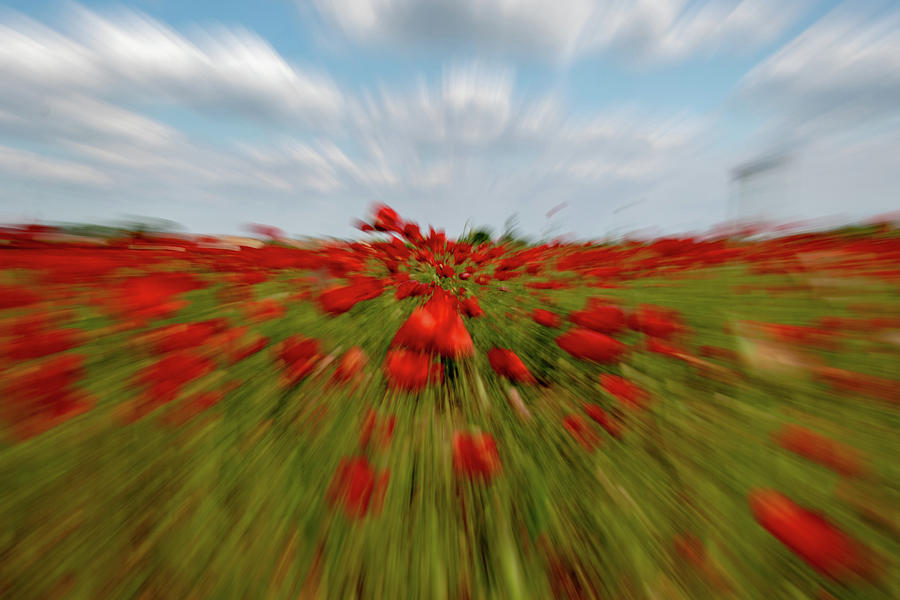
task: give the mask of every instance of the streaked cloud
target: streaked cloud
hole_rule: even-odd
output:
[[[624,60],[662,62],[680,60],[697,53],[724,49],[745,50],[770,42],[792,24],[806,4],[799,2],[785,3],[774,0],[704,0],[698,3],[679,0],[432,0],[314,0],[319,13],[349,37],[362,44],[431,46],[435,44],[470,45],[479,50],[540,57],[555,61],[568,62],[584,55],[609,52],[619,53]]]
[[[886,9],[884,5],[862,2],[843,4],[812,25],[795,39],[748,73],[740,84],[738,92],[741,98],[772,117],[779,128],[789,127],[801,137],[900,115],[900,104],[896,101],[900,94],[900,9]]]
[[[0,173],[6,176],[18,179],[33,179],[42,180],[47,179],[57,182],[94,185],[107,183],[108,179],[104,174],[88,165],[66,160],[57,159],[15,148],[0,146]]]

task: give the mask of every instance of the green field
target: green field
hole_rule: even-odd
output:
[[[763,240],[677,241],[596,246],[495,244],[467,248],[436,236],[352,245],[326,242],[302,250],[274,242],[260,249],[230,250],[169,239],[119,240],[114,247],[10,235],[0,250],[0,314],[2,441],[0,448],[0,598],[361,598],[384,599],[617,598],[702,599],[899,598],[900,594],[900,395],[900,235],[884,228]],[[394,335],[438,287],[476,298],[484,315],[462,318],[473,352],[424,351],[442,375],[416,392],[398,388],[384,367]],[[855,573],[829,576],[755,520],[747,495],[759,488],[773,489],[822,516],[856,543]],[[611,334],[627,351],[603,363],[577,358],[556,343],[593,297],[595,306],[618,306],[628,318],[643,305],[667,308],[676,331],[655,337],[633,318]],[[493,437],[499,461],[480,479],[454,461],[454,432],[483,432]],[[829,461],[777,444],[777,432],[796,423],[834,442]],[[160,327],[215,320],[215,332],[185,341],[185,349],[159,348]],[[534,382],[515,382],[496,373],[487,357],[491,348],[510,348],[533,375]],[[340,285],[351,295],[368,284],[363,276],[381,283],[346,311],[323,310],[322,294]],[[348,457],[364,457],[375,482],[351,491],[336,475]],[[640,407],[624,402],[599,382],[602,374],[619,375],[645,392]],[[281,352],[296,335],[318,340],[318,350],[292,372]],[[345,350],[361,347],[366,363],[345,383],[333,378]],[[82,370],[67,388],[53,377],[53,360],[82,356]],[[173,281],[171,273],[190,276],[193,285],[139,289],[127,282]],[[585,405],[600,405],[621,434],[616,438],[590,417]],[[398,300],[397,291],[407,278],[435,288]],[[555,329],[533,321],[534,309],[548,309],[562,320]],[[75,341],[46,349],[34,346],[70,329]],[[377,416],[368,443],[360,438],[371,410]],[[245,357],[234,351],[258,341],[260,350]],[[207,366],[190,373],[189,355]],[[168,356],[162,372],[148,370]],[[142,385],[141,372],[160,384]]]

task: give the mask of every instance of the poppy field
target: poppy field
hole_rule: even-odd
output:
[[[274,239],[244,244],[205,236],[141,235],[88,239],[37,227],[0,230],[0,598],[550,599],[899,598],[900,578],[900,232],[888,223],[865,228],[766,237],[730,236],[594,243],[465,242],[405,220],[381,205],[360,226],[359,241]]]

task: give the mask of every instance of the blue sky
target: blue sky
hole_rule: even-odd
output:
[[[855,219],[896,210],[900,203],[900,5],[888,1],[740,0],[281,0],[197,2],[150,0],[128,3],[32,1],[0,2],[0,222],[31,220],[109,222],[130,214],[168,218],[192,231],[237,233],[249,222],[272,223],[295,235],[353,235],[352,222],[374,202],[388,202],[402,214],[458,234],[468,222],[500,228],[515,213],[523,231],[589,237],[639,229],[666,233],[700,231],[724,220],[731,210],[781,221],[838,216]],[[736,166],[775,153],[787,157],[786,165],[740,187],[729,178]],[[564,201],[567,206],[548,220],[546,211]]]

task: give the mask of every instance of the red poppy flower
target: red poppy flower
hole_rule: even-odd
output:
[[[379,418],[374,410],[370,410],[366,416],[360,436],[360,446],[364,448],[368,446],[372,439],[375,438],[377,444],[382,448],[386,448],[390,442],[395,428],[396,420],[394,416],[383,419]]]
[[[489,480],[501,472],[501,465],[495,441],[491,435],[485,433],[477,434],[472,434],[465,432],[458,431],[453,433],[452,442],[453,465],[457,474],[473,479],[485,481]]]
[[[30,360],[69,350],[79,345],[82,341],[81,331],[73,329],[59,329],[48,331],[35,331],[27,335],[20,335],[9,342],[3,352],[8,360]]]
[[[561,323],[561,318],[556,314],[544,309],[535,309],[532,313],[532,317],[535,322],[546,327],[553,328],[559,327]]]
[[[613,438],[621,438],[621,427],[618,421],[613,420],[612,417],[597,404],[585,404],[584,409],[588,416],[606,430]]]
[[[42,301],[41,296],[32,291],[22,287],[17,287],[2,285],[0,288],[0,309],[17,308],[36,304]]]
[[[798,425],[789,425],[773,434],[774,441],[784,449],[793,452],[833,470],[838,473],[847,476],[856,476],[862,472],[861,458],[857,450]]]
[[[563,420],[563,424],[566,429],[587,451],[592,452],[596,446],[600,443],[600,439],[597,435],[584,420],[580,415],[568,415]]]
[[[651,337],[646,339],[646,349],[650,352],[681,359],[685,354],[684,350],[660,338]]]
[[[749,502],[753,515],[757,522],[790,550],[815,570],[833,579],[840,581],[847,580],[853,573],[866,574],[871,570],[867,563],[866,549],[830,523],[821,515],[801,507],[779,492],[768,489],[756,489],[749,494]]]
[[[431,347],[438,324],[432,312],[423,307],[419,307],[414,310],[396,333],[391,345],[395,346],[399,345],[413,350],[426,351]]]
[[[592,306],[586,310],[572,312],[569,316],[569,320],[573,323],[581,327],[608,334],[613,334],[622,331],[626,326],[626,317],[624,312],[621,308],[611,305]]]
[[[379,205],[374,208],[376,208],[376,212],[374,224],[374,228],[378,231],[386,232],[391,231],[403,233],[403,225],[396,212],[391,208],[385,205]]]
[[[465,315],[472,318],[479,317],[484,315],[484,311],[480,306],[476,298],[474,297],[470,297],[460,302],[460,309],[463,313]]]
[[[574,357],[600,363],[608,363],[618,361],[627,351],[627,347],[620,342],[604,334],[585,329],[573,329],[560,336],[556,340],[557,345]]]
[[[388,383],[392,387],[408,391],[418,391],[432,383],[440,383],[443,379],[443,368],[441,364],[432,362],[431,357],[426,354],[402,349],[390,351],[386,358],[384,368]]]
[[[215,319],[200,322],[175,324],[160,328],[148,335],[151,340],[150,345],[153,351],[160,354],[197,347],[205,344],[215,335],[223,331],[227,325],[223,319]]]
[[[131,319],[138,325],[148,320],[171,317],[188,303],[174,299],[180,294],[204,287],[204,283],[186,273],[164,273],[130,278],[109,291],[109,301],[114,312],[123,317]]]
[[[371,507],[376,514],[380,509],[389,479],[389,471],[385,470],[379,474],[364,457],[343,458],[335,473],[326,495],[332,506],[342,506],[348,516],[356,518],[364,518]]]
[[[491,277],[486,274],[480,274],[475,277],[475,283],[482,286],[487,285],[491,281]]]
[[[319,344],[317,340],[298,335],[294,335],[283,341],[277,356],[284,366],[289,383],[294,384],[311,373],[322,357]]]
[[[573,287],[573,284],[565,281],[540,281],[536,282],[529,282],[525,284],[526,287],[537,290],[548,290],[569,289]]]
[[[394,297],[398,300],[413,296],[420,296],[427,292],[427,286],[415,281],[406,280],[400,282],[397,286],[397,290]]]
[[[0,337],[28,337],[40,335],[45,331],[49,329],[55,328],[59,325],[61,314],[58,312],[41,312],[23,316],[4,323],[0,327]]]
[[[358,279],[349,285],[333,288],[322,293],[319,298],[319,303],[323,311],[335,315],[343,314],[348,311],[359,302],[376,298],[383,292],[383,284],[379,279],[366,277]]]
[[[242,285],[253,285],[267,281],[269,278],[269,274],[263,271],[248,271],[246,272],[238,273],[231,276],[230,278],[235,284]]]
[[[332,378],[334,381],[345,382],[349,381],[358,375],[367,363],[367,357],[364,351],[359,346],[355,346],[348,349],[342,356]]]
[[[633,408],[639,408],[644,406],[648,400],[648,396],[647,392],[635,384],[620,376],[609,374],[600,374],[599,380],[603,388],[623,403]]]
[[[268,337],[261,337],[235,351],[230,357],[231,364],[234,364],[243,360],[261,351],[267,347],[270,341]]]
[[[466,356],[471,356],[474,352],[474,348],[472,339],[465,326],[462,319],[458,313],[455,313],[443,320],[439,322],[439,326],[436,332],[434,340],[434,350],[443,357],[458,358]]]
[[[446,357],[455,358],[472,355],[474,351],[472,340],[456,308],[456,299],[441,290],[436,290],[431,299],[422,307],[416,309],[398,331],[392,342],[392,346],[400,345],[413,350],[434,352]]]
[[[250,224],[246,227],[250,232],[272,240],[277,240],[284,237],[284,232],[279,228],[274,226],[261,224]]]
[[[406,222],[403,228],[403,234],[406,239],[415,244],[420,244],[423,240],[419,227],[417,224],[410,222]]]
[[[84,357],[80,355],[64,354],[44,361],[38,366],[14,375],[7,374],[0,382],[0,418],[12,428],[17,438],[23,440],[40,434],[92,408],[94,402],[75,387],[84,374]]]
[[[828,350],[833,350],[837,348],[837,344],[834,338],[838,333],[813,327],[780,324],[762,323],[761,326],[764,332],[776,340],[785,343],[815,347]]]
[[[136,376],[136,382],[147,389],[143,399],[140,403],[144,408],[138,408],[138,418],[175,399],[186,384],[211,372],[215,369],[215,364],[207,358],[187,351],[181,351],[171,353],[138,372]]]
[[[247,336],[250,331],[248,327],[242,326],[230,328],[220,336],[219,341],[225,356],[228,363],[233,365],[257,353],[266,347],[269,343],[269,338],[253,334],[248,342]]]
[[[249,321],[254,322],[260,322],[283,317],[286,313],[286,308],[282,304],[271,298],[261,300],[247,303],[244,307]]]
[[[535,378],[517,355],[509,349],[499,348],[494,348],[488,352],[488,358],[492,367],[498,375],[506,377],[515,382],[528,383],[535,383]]]
[[[818,367],[815,371],[816,375],[838,391],[861,394],[893,403],[900,403],[900,381],[870,375],[846,370],[828,367]]]
[[[669,339],[679,333],[683,332],[685,328],[677,312],[671,309],[649,305],[643,305],[628,317],[628,324],[630,328],[656,338]]]

